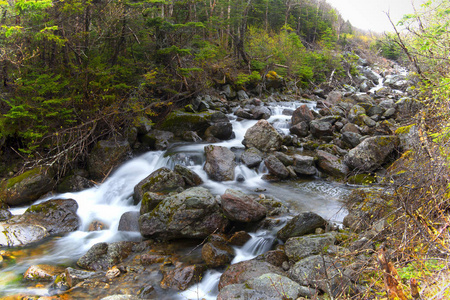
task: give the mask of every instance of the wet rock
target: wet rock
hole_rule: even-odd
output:
[[[97,271],[102,270],[106,271],[107,270],[121,262],[131,254],[134,243],[132,242],[117,242],[113,243],[98,243],[91,247],[86,254],[81,257],[77,262],[78,266],[84,269]]]
[[[283,276],[287,275],[282,269],[275,266],[264,261],[252,260],[237,263],[232,265],[221,275],[218,287],[220,291],[225,287],[231,284],[241,284],[248,280],[258,277],[264,274],[270,273],[274,273]]]
[[[221,181],[229,181],[234,180],[236,163],[235,162],[235,155],[232,151],[225,147],[219,146],[210,145],[206,146],[205,145],[206,162],[204,166],[204,169],[208,175],[212,180]]]
[[[166,150],[170,144],[170,143],[174,137],[173,133],[169,131],[155,130],[151,130],[151,131],[142,137],[142,143],[147,146],[151,149],[156,150]]]
[[[191,186],[189,187],[197,186],[203,183],[203,181],[199,175],[193,171],[188,168],[178,164],[174,166],[174,171],[180,175],[181,175],[185,182],[186,186]]]
[[[260,195],[260,199],[258,202],[267,208],[267,216],[278,216],[287,214],[290,210],[284,204],[279,201],[270,198],[266,198],[266,196],[264,195]]]
[[[297,135],[299,137],[304,137],[308,136],[309,132],[309,125],[307,122],[303,121],[295,125],[294,125],[289,129],[290,133]]]
[[[116,167],[128,158],[131,148],[128,141],[104,140],[100,140],[95,146],[91,152],[88,157],[88,168],[90,176],[94,179],[99,180],[103,179],[106,176]]]
[[[317,153],[318,159],[318,166],[321,170],[327,174],[337,177],[344,177],[348,174],[349,170],[346,164],[344,164],[342,160],[338,157],[332,154],[322,150],[319,150],[315,153]]]
[[[172,270],[162,270],[163,275],[163,279],[160,284],[162,289],[172,289],[182,291],[186,290],[189,286],[193,284],[201,281],[201,277],[205,269],[203,265],[193,265],[189,266],[184,266],[176,268]]]
[[[23,278],[27,280],[52,280],[58,275],[64,272],[66,270],[62,267],[60,267],[49,265],[31,265],[25,272]]]
[[[228,224],[228,220],[223,216],[216,201],[214,196],[206,189],[201,187],[195,187],[186,190],[181,193],[165,198],[157,207],[150,212],[142,215],[139,219],[140,229],[141,234],[146,237],[163,239],[167,240],[179,238],[204,238],[216,231],[223,232]]]
[[[139,232],[139,221],[140,212],[135,211],[131,211],[129,212],[125,212],[121,217],[119,222],[118,229],[120,231],[124,231]]]
[[[322,254],[326,252],[326,248],[332,245],[336,242],[335,233],[331,232],[329,233],[314,235],[309,235],[298,237],[292,237],[287,240],[285,244],[285,248],[286,254],[289,259],[294,261],[298,261],[308,256]]]
[[[163,263],[166,259],[167,257],[163,255],[157,254],[146,253],[140,256],[140,263],[143,265],[151,265],[157,263]]]
[[[62,181],[57,187],[56,189],[58,193],[76,192],[79,191],[90,188],[94,186],[94,183],[84,177],[77,175],[69,175],[71,176],[66,176]]]
[[[263,159],[263,153],[257,149],[253,147],[252,147],[248,149],[241,155],[241,160],[247,167],[251,168],[258,167],[262,161]]]
[[[291,118],[291,122],[293,126],[302,122],[306,122],[308,125],[313,119],[314,121],[314,116],[311,111],[306,104],[299,106],[294,112]]]
[[[52,173],[50,170],[38,167],[28,171],[20,175],[1,182],[0,183],[0,203],[5,203],[12,206],[28,203],[36,200],[43,195],[51,191],[55,184]]]
[[[231,138],[233,134],[233,130],[232,125],[230,122],[220,122],[213,124],[205,130],[205,136],[206,138],[211,137],[216,138],[220,140],[227,140]]]
[[[252,116],[252,118],[256,120],[265,119],[269,119],[271,115],[271,113],[270,109],[265,106],[257,106],[251,110]]]
[[[289,171],[279,159],[273,155],[269,155],[264,161],[265,166],[266,166],[269,171],[270,174],[275,176],[281,179],[285,179],[290,176],[289,175]]]
[[[225,287],[221,290],[216,300],[246,299],[247,300],[262,300],[285,299],[297,299],[301,289],[300,285],[288,278],[288,277],[273,273],[267,273],[255,278],[251,279],[241,284],[232,284]]]
[[[352,169],[356,169],[360,172],[364,173],[374,171],[387,161],[389,157],[399,145],[399,138],[396,136],[373,136],[375,137],[370,137],[361,142],[358,146],[350,150],[344,159],[345,164],[349,166]]]
[[[69,267],[65,269],[65,275],[66,281],[69,287],[73,287],[79,283],[84,281],[90,279],[101,277],[105,274],[102,272],[96,272],[80,270]]]
[[[294,162],[293,167],[296,174],[301,175],[316,175],[318,171],[317,170],[315,166],[315,159],[309,156],[297,155],[298,154],[294,155]]]
[[[322,217],[312,212],[304,212],[294,217],[288,221],[284,227],[277,232],[277,237],[282,240],[285,241],[291,237],[295,237],[302,236],[307,234],[314,233],[317,228],[324,228],[327,223]]]
[[[216,241],[212,241],[205,244],[202,248],[202,258],[205,262],[207,266],[213,268],[227,265],[231,262],[235,255],[232,247],[223,242]]]
[[[248,129],[245,134],[244,139],[242,143],[248,148],[254,147],[261,151],[266,152],[270,150],[280,150],[282,143],[282,138],[280,134],[273,127],[267,120],[259,120],[255,125]]]
[[[53,199],[42,203],[30,206],[20,218],[19,221],[21,223],[38,225],[44,227],[50,235],[54,235],[74,231],[78,229],[81,223],[81,222],[77,214],[78,205],[76,201],[72,199]]]
[[[17,246],[21,246],[29,244],[43,239],[49,235],[46,229],[39,225],[29,224],[0,224],[0,246],[6,246],[10,247]]]
[[[238,108],[234,113],[236,116],[245,119],[253,119],[253,115],[250,111],[242,108]]]
[[[194,131],[184,131],[181,137],[184,141],[190,141],[195,142],[200,141],[203,139]]]
[[[239,191],[227,189],[221,197],[221,203],[222,209],[224,213],[227,218],[233,221],[242,222],[254,222],[259,220],[265,217],[267,210],[265,207],[254,200],[250,197]]]
[[[160,192],[167,193],[174,190],[178,189],[180,187],[184,187],[185,182],[181,176],[177,173],[169,169],[165,168],[160,168],[152,173],[136,185],[134,189],[134,193],[133,197],[135,201],[135,203],[139,203],[144,198],[144,194],[148,192]]]
[[[232,245],[238,246],[242,246],[251,239],[251,235],[244,231],[240,231],[235,233],[229,238],[228,243]]]

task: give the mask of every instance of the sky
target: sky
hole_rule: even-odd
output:
[[[327,2],[339,11],[344,20],[349,20],[353,26],[364,30],[369,30],[375,32],[394,31],[385,13],[389,11],[391,18],[395,24],[406,14],[414,12],[412,2],[417,9],[420,9],[420,4],[425,2],[425,0],[325,0]]]

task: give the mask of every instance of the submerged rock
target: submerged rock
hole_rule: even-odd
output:
[[[120,262],[131,254],[132,248],[135,243],[131,242],[116,242],[111,244],[105,243],[98,243],[91,247],[86,254],[81,257],[77,262],[78,266],[84,269],[97,271],[101,270],[105,271],[109,269]]]

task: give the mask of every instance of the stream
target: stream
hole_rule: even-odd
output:
[[[209,143],[196,142],[198,143],[175,143],[165,151],[151,151],[127,161],[121,166],[102,184],[80,192],[55,195],[38,201],[37,203],[56,198],[73,199],[78,202],[79,208],[77,212],[82,222],[80,229],[61,237],[53,237],[36,245],[19,249],[26,254],[18,255],[13,265],[0,269],[0,297],[24,292],[28,294],[45,295],[48,289],[33,288],[31,291],[23,280],[13,283],[7,279],[20,277],[29,266],[39,264],[74,266],[78,258],[85,254],[93,245],[100,242],[138,241],[143,240],[139,232],[121,232],[117,230],[119,221],[122,214],[129,211],[139,211],[140,205],[134,205],[132,197],[134,186],[154,171],[162,167],[172,168],[177,164],[181,164],[196,172],[204,181],[203,187],[207,188],[215,195],[220,195],[230,188],[254,194],[257,189],[267,196],[272,197],[286,205],[293,215],[303,211],[314,211],[329,221],[339,224],[345,215],[339,200],[350,191],[350,187],[343,184],[326,181],[318,177],[274,182],[265,181],[261,178],[267,171],[263,164],[256,170],[247,168],[244,164],[237,164],[235,181],[223,182],[216,182],[209,179],[203,168],[205,160],[203,148]],[[177,295],[156,293],[157,299],[203,299],[215,299],[218,292],[217,286],[221,272],[217,270],[208,270],[200,283]],[[236,256],[232,263],[248,260],[271,249],[276,240],[275,235],[279,228],[269,231],[260,231],[251,233],[252,239],[243,246],[235,248]],[[303,103],[299,102],[270,103],[272,115],[268,121],[278,130],[286,134],[289,130],[291,116],[283,114],[283,111],[294,110]],[[246,130],[255,124],[257,120],[237,120],[235,116],[229,115],[235,135],[233,139],[214,144],[227,147],[238,153],[244,150],[242,142]],[[89,232],[88,227],[92,221],[100,221],[106,225],[106,230]],[[14,215],[22,214],[28,207],[10,209]],[[310,108],[315,109],[315,103],[309,103]]]

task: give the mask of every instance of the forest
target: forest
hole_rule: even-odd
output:
[[[339,13],[322,0],[299,1],[265,0],[235,1],[216,0],[80,1],[22,0],[0,2],[1,14],[1,89],[0,148],[12,155],[18,155],[28,158],[46,158],[49,162],[69,157],[72,161],[101,137],[116,134],[138,115],[145,115],[152,118],[162,114],[173,105],[181,105],[203,91],[228,83],[237,86],[251,86],[265,80],[270,70],[301,88],[316,86],[328,80],[331,74],[337,79],[355,75],[353,63],[356,58],[343,51],[350,50],[352,41],[357,39],[350,23],[342,19]],[[61,156],[60,147],[74,150]]]

